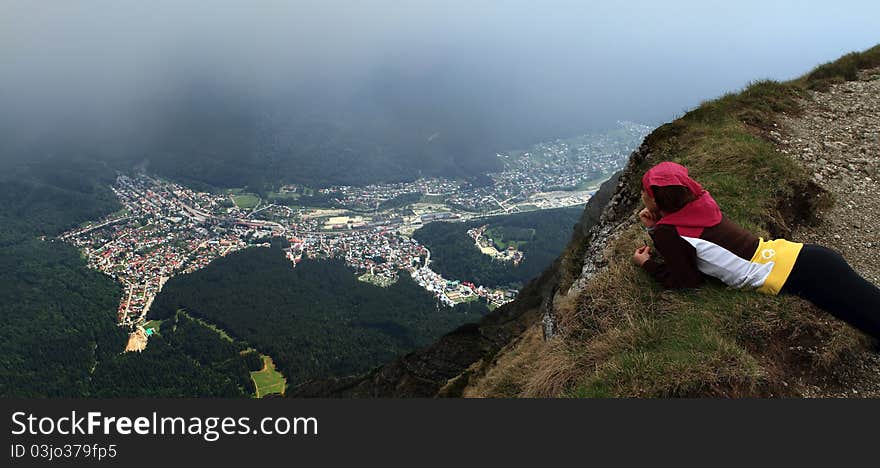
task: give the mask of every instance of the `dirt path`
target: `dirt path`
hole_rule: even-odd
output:
[[[804,102],[805,112],[796,118],[783,118],[778,132],[772,132],[780,148],[813,173],[813,180],[836,197],[836,204],[824,213],[820,224],[797,229],[792,237],[798,241],[820,244],[838,250],[862,276],[876,284],[880,284],[880,68],[860,72],[860,80],[835,85],[826,93],[812,92],[813,101]],[[852,359],[844,368],[836,369],[826,381],[816,383],[806,389],[806,396],[861,396],[880,397],[880,354],[866,351]]]

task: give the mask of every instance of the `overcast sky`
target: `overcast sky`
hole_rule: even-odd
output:
[[[151,104],[180,95],[180,89],[216,86],[245,100],[297,107],[299,113],[330,119],[390,112],[399,118],[418,119],[423,111],[435,118],[473,120],[491,134],[568,135],[611,125],[617,119],[662,124],[703,101],[762,78],[791,79],[820,63],[880,43],[880,1],[577,1],[490,2],[472,1],[246,1],[0,0],[0,102],[6,126],[24,134],[79,123],[111,133]]]

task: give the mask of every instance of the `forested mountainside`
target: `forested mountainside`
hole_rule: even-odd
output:
[[[56,235],[83,222],[117,210],[119,206],[109,187],[115,178],[115,172],[104,164],[89,158],[48,158],[12,165],[0,177],[0,190],[5,201],[0,207],[0,319],[4,324],[4,338],[0,344],[0,395],[41,397],[126,396],[244,396],[252,392],[244,357],[220,353],[206,354],[202,351],[181,348],[182,343],[196,343],[203,350],[225,345],[215,333],[200,333],[201,324],[187,323],[180,327],[169,326],[143,355],[119,354],[127,339],[126,331],[116,326],[116,311],[122,290],[118,283],[97,271],[86,268],[86,261],[74,247],[51,238]]]
[[[147,318],[158,320],[173,318],[179,310],[215,325],[236,339],[245,342],[271,357],[290,385],[320,377],[355,374],[389,361],[412,349],[426,345],[444,333],[464,323],[477,320],[488,312],[484,301],[469,302],[450,307],[440,307],[431,293],[418,286],[407,274],[401,274],[397,282],[387,287],[379,287],[359,280],[356,274],[340,259],[325,260],[305,259],[294,268],[281,250],[274,248],[250,248],[222,257],[203,270],[171,278],[157,298]]]

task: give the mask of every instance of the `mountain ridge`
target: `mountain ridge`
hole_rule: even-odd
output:
[[[803,226],[818,226],[834,204],[834,196],[805,167],[780,149],[778,142],[782,120],[800,116],[817,93],[831,93],[843,83],[880,77],[864,71],[880,66],[880,45],[820,66],[802,77],[788,82],[757,81],[743,90],[703,104],[676,120],[657,128],[632,155],[626,168],[587,207],[566,251],[544,273],[526,286],[520,298],[486,317],[481,323],[463,326],[429,347],[361,376],[331,383],[312,382],[291,393],[296,396],[645,397],[672,396],[757,397],[810,395],[809,390],[870,348],[870,340],[800,299],[728,290],[716,281],[692,291],[664,291],[628,260],[645,236],[634,214],[638,207],[641,175],[648,167],[667,159],[682,163],[711,191],[727,215],[747,229],[769,238],[789,237]]]

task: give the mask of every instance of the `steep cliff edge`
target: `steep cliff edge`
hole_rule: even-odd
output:
[[[519,298],[478,323],[454,331],[429,348],[408,355],[365,376],[307,384],[292,394],[299,396],[472,396],[476,397],[547,396],[603,397],[690,396],[803,396],[839,394],[859,386],[862,395],[880,387],[871,371],[878,363],[867,338],[798,298],[732,290],[714,280],[698,290],[664,291],[629,260],[634,249],[649,239],[637,221],[641,175],[654,164],[668,159],[686,165],[734,221],[761,236],[827,242],[830,233],[857,270],[876,283],[877,273],[871,250],[878,244],[877,233],[862,226],[878,216],[876,201],[869,204],[878,175],[880,120],[877,103],[880,45],[821,66],[801,78],[785,83],[760,80],[741,92],[704,103],[682,117],[655,130],[632,155],[625,170],[603,188],[608,203],[598,197],[588,206],[565,252],[550,268],[524,288]],[[860,119],[858,125],[840,125],[841,132],[856,128],[860,144],[849,144],[836,137],[820,138],[818,146],[809,138],[822,127],[815,118],[824,111],[830,120]],[[869,212],[852,226],[854,205]],[[850,193],[854,179],[860,189],[857,199]],[[848,105],[827,96],[848,96]],[[850,229],[863,229],[858,236],[847,236]],[[807,157],[803,149],[806,140],[813,154]],[[821,169],[833,160],[831,172]]]
[[[756,82],[743,91],[704,104],[652,133],[633,155],[598,225],[578,240],[578,232],[561,263],[560,285],[541,326],[555,332],[549,340],[534,339],[539,334],[529,331],[471,376],[462,393],[466,396],[779,396],[872,395],[877,393],[877,354],[869,350],[870,340],[802,300],[791,297],[773,297],[729,289],[715,281],[695,291],[664,291],[628,259],[646,237],[637,220],[641,174],[659,161],[674,160],[690,167],[692,175],[711,191],[728,216],[759,235],[821,243],[839,249],[862,275],[877,283],[877,231],[867,222],[880,214],[876,200],[880,128],[880,46],[822,66],[802,78],[785,83]]]

